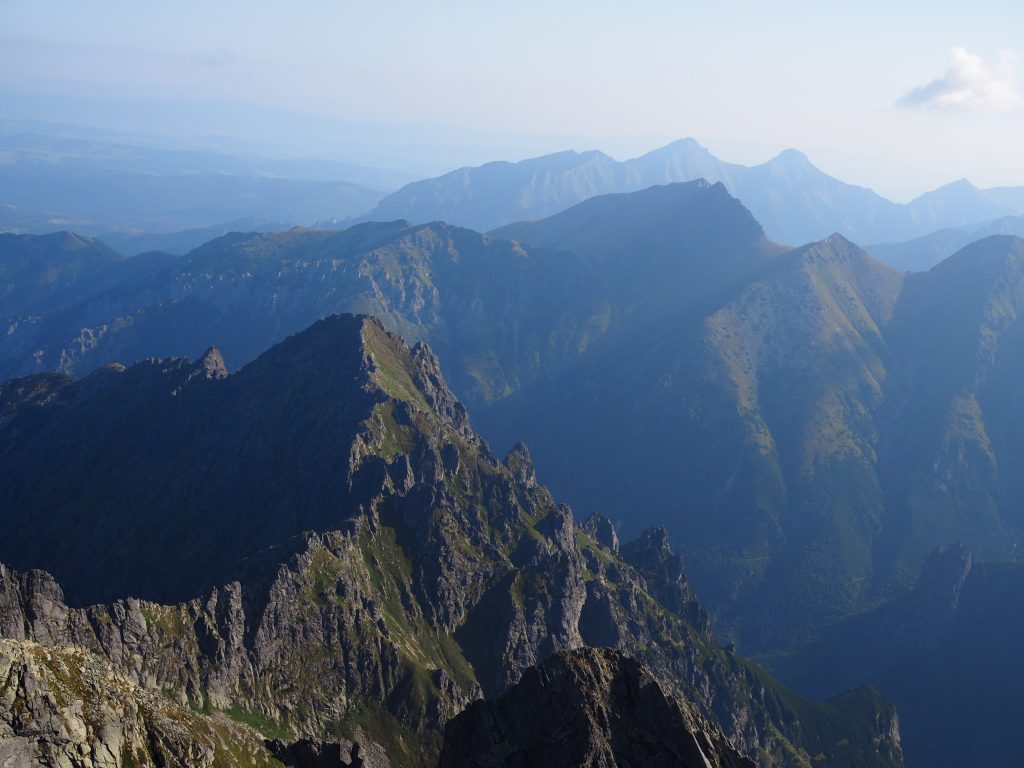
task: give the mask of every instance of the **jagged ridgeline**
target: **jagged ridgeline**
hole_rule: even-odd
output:
[[[108,265],[120,282],[81,280],[110,256],[71,236],[0,240],[21,286],[51,286],[45,276],[54,265],[67,265],[60,292],[29,291],[16,303],[0,303],[5,331],[0,337],[0,379],[51,370],[81,376],[104,365],[156,356],[198,356],[215,339],[233,371],[320,318],[339,311],[367,312],[407,339],[426,340],[440,355],[453,390],[473,410],[476,427],[501,449],[526,439],[553,489],[581,511],[604,510],[633,537],[650,524],[668,524],[705,605],[744,650],[766,653],[792,650],[832,624],[910,589],[927,554],[936,547],[963,540],[983,559],[1010,559],[1021,542],[1024,456],[1019,449],[1024,316],[1024,239],[996,236],[971,245],[927,273],[908,276],[886,267],[840,236],[789,251],[769,241],[753,216],[719,184],[692,182],[593,198],[545,220],[511,225],[488,236],[445,224],[367,223],[339,231],[308,230],[226,235],[162,267],[122,274],[141,257]],[[180,444],[207,456],[187,481],[166,470],[137,491],[166,521],[154,531],[169,546],[192,537],[188,513],[160,483],[189,483],[195,496],[218,508],[215,493],[252,494],[244,516],[266,516],[281,530],[319,529],[326,498],[342,507],[348,491],[324,453],[291,463],[269,454],[260,429],[305,436],[321,429],[318,416],[278,402],[253,429],[248,462],[236,462],[238,435],[225,428],[196,440],[180,430],[136,457],[134,430],[114,442],[128,464],[163,450],[161,468],[181,462]],[[63,457],[80,473],[67,498],[77,499],[83,486],[105,494],[109,482],[131,484],[135,475],[94,466],[86,453]],[[249,471],[309,490],[290,507],[240,473]],[[345,452],[366,406],[345,400],[352,422],[326,436]],[[156,579],[149,562],[130,552],[103,567]],[[204,566],[160,575],[160,583],[186,584],[197,574],[211,577],[208,552],[195,551]],[[232,519],[228,550],[248,547],[253,528]],[[239,414],[241,399],[227,395],[210,410]],[[222,391],[258,385],[254,368]],[[104,416],[96,435],[114,429]],[[230,424],[252,421],[242,412]]]
[[[272,761],[260,739],[358,741],[368,764],[434,765],[439,755],[443,725],[476,698],[503,694],[529,669],[560,649],[612,645],[646,665],[667,691],[719,728],[742,752],[764,765],[901,766],[895,711],[867,688],[820,706],[792,694],[752,664],[717,646],[663,530],[652,530],[620,548],[613,526],[599,515],[581,524],[538,483],[527,449],[519,445],[501,462],[492,456],[443,380],[437,359],[423,343],[410,349],[375,320],[343,314],[317,322],[229,376],[214,349],[196,363],[172,358],[101,369],[81,379],[47,373],[9,381],[0,388],[0,506],[4,511],[0,580],[0,732],[7,750],[35,751],[57,765],[242,765]]]

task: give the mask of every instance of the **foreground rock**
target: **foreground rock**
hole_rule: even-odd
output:
[[[127,768],[131,766],[187,766],[191,768],[212,768],[216,766],[278,766],[255,731],[226,719],[203,716],[171,702],[157,692],[141,688],[105,661],[77,648],[47,648],[32,642],[0,640],[0,764],[6,768],[29,768],[34,765],[58,768]]]
[[[493,702],[476,702],[447,725],[439,768],[522,768],[541,765],[552,768],[635,766],[649,768],[754,768],[754,762],[743,757],[716,729],[688,706],[669,697],[647,669],[621,652],[610,649],[584,649],[559,653],[541,666],[527,670],[518,684]]]

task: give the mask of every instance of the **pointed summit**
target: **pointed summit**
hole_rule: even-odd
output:
[[[538,483],[534,464],[529,451],[525,443],[519,440],[510,450],[502,462],[511,471],[515,480],[531,488],[536,487]]]
[[[205,379],[222,379],[228,377],[228,370],[220,350],[216,346],[211,346],[207,350],[195,365],[195,371],[201,374]]]
[[[240,563],[271,545],[289,541],[300,533],[337,525],[356,510],[352,497],[379,488],[384,479],[380,463],[444,435],[470,446],[476,455],[489,457],[482,442],[473,434],[463,408],[446,387],[435,357],[424,344],[413,351],[372,317],[336,314],[285,340],[230,376],[218,350],[212,347],[195,364],[181,358],[151,359],[116,374],[77,380],[42,373],[16,382],[9,399],[6,386],[0,386],[0,403],[18,397],[13,406],[0,409],[0,453],[7,457],[0,471],[0,495],[10,523],[30,539],[8,536],[0,556],[13,564],[50,569],[76,601],[94,601],[125,594],[171,599],[188,597],[211,581],[229,580]],[[27,521],[46,515],[59,537],[41,535]],[[117,472],[95,470],[98,454],[116,462]],[[77,500],[56,510],[48,500],[54,497]],[[42,450],[52,461],[33,461]],[[106,564],[99,575],[94,568],[97,560]],[[165,556],[167,549],[182,550],[174,557]],[[19,402],[35,403],[33,408],[16,407]]]
[[[785,165],[789,167],[813,166],[808,156],[803,152],[794,148],[787,148],[774,157],[770,162]]]

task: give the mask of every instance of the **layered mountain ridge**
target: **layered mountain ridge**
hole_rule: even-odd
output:
[[[127,684],[155,692],[197,729],[235,728],[219,742],[239,754],[224,764],[250,764],[254,735],[347,739],[393,765],[430,765],[437,758],[443,724],[479,694],[498,695],[517,682],[522,672],[560,649],[609,644],[644,662],[668,690],[720,727],[739,749],[767,764],[808,765],[819,754],[837,765],[901,765],[895,712],[871,690],[857,690],[824,706],[793,696],[754,665],[717,646],[663,530],[621,546],[607,520],[597,516],[580,526],[538,481],[528,451],[519,444],[502,462],[495,460],[446,386],[437,360],[424,344],[409,348],[374,320],[342,315],[322,320],[229,376],[214,349],[196,363],[171,359],[103,369],[81,379],[42,373],[2,385],[0,496],[5,508],[32,519],[32,527],[14,524],[0,546],[0,558],[22,570],[0,569],[0,629],[18,653],[64,654],[72,646]],[[110,715],[100,706],[75,744],[109,744]],[[31,492],[74,485],[83,489],[56,508]],[[73,600],[64,593],[38,566],[52,568]],[[80,698],[56,699],[61,718]],[[25,750],[49,748],[53,740],[28,740]],[[16,721],[11,735],[22,740],[28,731]],[[215,744],[202,760],[219,765]],[[103,483],[104,493],[90,493],[90,481]],[[77,691],[73,666],[65,685]],[[36,477],[47,466],[46,486]]]
[[[955,253],[974,242],[995,235],[1008,235],[1024,237],[1024,216],[1004,216],[991,221],[954,228],[945,228],[924,236],[903,242],[870,245],[865,248],[883,262],[901,270],[912,272],[927,271]]]
[[[1014,503],[1018,495],[1013,426],[1019,259],[1001,258],[1019,246],[1010,238],[984,240],[928,274],[907,277],[880,264],[840,235],[791,251],[769,242],[751,215],[720,185],[695,182],[595,198],[545,221],[503,229],[512,241],[440,224],[372,223],[340,231],[306,230],[220,237],[165,269],[50,313],[12,318],[0,343],[0,369],[10,376],[51,368],[74,371],[157,354],[198,356],[215,337],[230,368],[238,368],[271,344],[331,311],[368,311],[408,338],[427,340],[442,353],[447,377],[495,445],[527,439],[556,491],[586,511],[603,510],[632,537],[648,526],[669,523],[706,605],[745,648],[766,651],[802,642],[824,625],[909,588],[929,550],[962,539],[988,559],[1007,556],[1018,537]],[[963,391],[945,388],[946,366],[957,372]]]
[[[906,205],[891,202],[871,190],[839,181],[816,168],[805,154],[791,148],[760,165],[749,167],[721,161],[692,139],[684,139],[622,163],[600,152],[563,152],[513,163],[495,162],[472,168],[461,168],[441,176],[412,183],[384,198],[359,221],[405,219],[418,223],[440,220],[485,231],[519,221],[540,219],[556,214],[590,197],[611,193],[634,192],[654,185],[703,179],[724,184],[761,221],[772,240],[796,245],[820,239],[835,231],[860,242],[883,242],[909,239],[944,228],[976,223],[1024,211],[1015,195],[996,190],[979,190],[963,180],[922,195]]]

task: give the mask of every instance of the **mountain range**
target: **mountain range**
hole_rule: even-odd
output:
[[[901,206],[865,188],[845,183],[818,170],[803,153],[789,148],[765,163],[749,167],[720,160],[692,139],[684,139],[621,163],[598,151],[567,151],[516,162],[494,162],[404,184],[409,174],[331,161],[253,157],[209,150],[161,149],[123,142],[18,132],[0,138],[0,230],[38,233],[71,227],[81,234],[98,236],[128,255],[156,249],[182,254],[221,233],[240,228],[268,231],[274,222],[332,228],[360,221],[410,220],[415,223],[445,222],[485,231],[515,222],[548,217],[595,195],[637,191],[655,185],[700,179],[722,183],[751,210],[773,240],[794,245],[819,240],[835,232],[858,242],[900,244],[878,247],[879,257],[899,268],[925,269],[969,242],[946,231],[954,229],[1020,234],[995,220],[1024,214],[1024,187],[978,189],[965,180],[953,182]]]
[[[240,368],[274,343],[332,311],[367,311],[407,338],[430,341],[445,361],[447,377],[495,445],[528,439],[555,491],[586,511],[603,510],[633,536],[650,524],[670,523],[706,604],[744,648],[760,652],[798,643],[821,627],[912,587],[923,559],[936,546],[963,539],[985,558],[1007,557],[1019,535],[1015,398],[1022,241],[998,236],[976,243],[929,272],[908,276],[886,267],[840,236],[790,251],[769,241],[749,212],[720,185],[695,182],[594,198],[547,220],[502,229],[490,237],[449,225],[363,224],[341,231],[308,230],[223,236],[164,267],[52,311],[11,317],[0,343],[0,376],[11,377],[43,370],[85,371],[124,359],[200,354],[216,338],[230,369]]]
[[[546,218],[595,195],[636,191],[655,185],[701,179],[721,183],[751,211],[771,239],[798,246],[837,233],[857,242],[895,242],[925,235],[940,229],[977,223],[1024,212],[1024,198],[1016,187],[981,191],[963,179],[925,194],[906,204],[896,204],[866,188],[847,184],[822,172],[800,151],[789,149],[761,165],[749,167],[721,161],[692,139],[683,139],[634,159],[620,162],[598,151],[559,153],[513,163],[497,162],[455,170],[440,177],[414,182],[387,196],[358,221],[404,219],[417,223],[440,221],[486,231],[514,222]]]
[[[265,765],[306,753],[326,754],[323,739],[370,765],[434,765],[445,742],[444,766],[477,764],[457,757],[459,725],[442,737],[443,725],[479,696],[496,697],[501,716],[530,718],[530,688],[573,670],[589,697],[566,699],[578,712],[578,743],[623,749],[619,734],[646,729],[646,742],[706,758],[702,765],[747,765],[734,748],[766,765],[902,766],[897,720],[891,706],[866,687],[819,705],[795,695],[750,662],[717,645],[664,531],[656,528],[623,545],[607,519],[595,515],[582,524],[538,482],[530,454],[520,443],[500,462],[474,432],[465,409],[447,388],[437,359],[423,343],[410,348],[375,320],[343,314],[321,320],[230,374],[214,348],[197,361],[154,358],[131,366],[107,366],[79,379],[44,372],[0,385],[0,500],[9,524],[1,546],[0,593],[1,734],[7,758],[91,766],[144,764]],[[504,742],[530,749],[530,732],[515,732],[510,719]],[[584,646],[613,646],[616,652],[568,654]],[[599,706],[610,720],[586,720]],[[529,670],[559,650],[557,661]]]
[[[0,339],[0,377],[40,376],[45,370],[80,375],[101,368],[85,382],[117,373],[103,367],[121,361],[183,354],[197,360],[216,339],[224,357],[203,357],[205,369],[237,383],[267,377],[245,373],[269,347],[333,311],[363,311],[411,340],[427,340],[441,355],[445,376],[493,445],[509,446],[524,437],[529,443],[547,484],[584,513],[603,512],[625,539],[666,523],[719,635],[769,660],[811,646],[832,627],[909,595],[934,547],[964,541],[981,560],[1013,560],[1021,535],[1020,316],[1024,299],[1024,239],[995,235],[971,244],[925,273],[906,274],[879,262],[840,235],[791,250],[768,239],[751,213],[721,185],[701,181],[596,197],[543,221],[506,226],[487,235],[440,223],[367,223],[341,229],[227,234],[160,268],[142,271],[108,289],[85,286],[76,300],[41,305],[4,319],[7,333]],[[122,581],[92,580],[93,600],[111,600],[128,584],[177,584],[178,593],[143,596],[169,602],[241,575],[216,567],[218,553],[238,559],[256,530],[225,543],[210,535],[209,567],[165,573],[116,557],[108,566]],[[211,450],[207,474],[191,478],[188,507],[231,508],[224,500],[235,481],[250,487],[221,456],[245,439],[225,427],[200,442]],[[93,481],[87,454],[70,446],[57,463],[68,473],[51,481],[41,460],[17,468],[17,476],[55,485],[55,499],[77,487],[118,488],[118,475]],[[131,447],[135,426],[166,414],[153,407],[119,425],[91,416],[90,439]],[[82,578],[60,572],[75,559],[60,557],[43,563],[47,548],[28,540],[15,549],[33,556],[19,567],[50,567],[72,597]],[[293,534],[317,523],[301,516],[316,507],[301,498],[285,502],[292,514],[274,519]],[[32,397],[56,403],[70,380],[52,374]],[[186,363],[153,363],[138,370],[187,378]],[[121,457],[134,477],[151,449],[135,446]],[[46,508],[29,495],[17,497],[27,525]],[[257,484],[241,496],[256,506],[281,499]],[[95,535],[83,522],[62,519],[53,531],[73,528],[83,542]],[[74,265],[72,235],[46,241]],[[173,505],[182,491],[167,487],[146,505]],[[210,411],[233,413],[243,427],[249,418],[226,401]],[[919,755],[923,730],[910,729],[908,751]],[[264,419],[266,430],[288,432],[287,423]],[[699,614],[678,606],[699,627]],[[134,532],[140,542],[154,537],[144,530]]]

